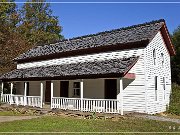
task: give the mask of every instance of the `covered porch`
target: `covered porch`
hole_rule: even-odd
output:
[[[85,79],[71,80],[67,80],[37,81],[15,82],[10,83],[11,88],[11,92],[9,94],[1,93],[1,102],[6,103],[25,106],[30,106],[43,108],[44,104],[50,104],[51,109],[59,109],[79,111],[92,112],[116,113],[121,113],[123,116],[123,80],[127,80],[120,78],[106,79],[102,78],[100,79]],[[13,87],[16,87],[16,91],[13,95]],[[3,82],[1,88],[3,88],[4,83]]]
[[[137,61],[139,57],[131,57],[129,58],[113,59],[109,60],[77,63],[39,67],[27,68],[21,69],[17,69],[5,74],[1,77],[2,83],[2,89],[3,89],[4,82],[10,82],[11,89],[10,93],[4,95],[3,90],[1,96],[1,101],[5,103],[28,106],[38,107],[42,108],[45,103],[50,103],[51,109],[64,109],[86,111],[94,112],[115,113],[119,113],[123,116],[123,88],[129,85],[135,78],[135,73],[129,73],[129,71]],[[13,94],[13,88],[16,84],[16,94]]]

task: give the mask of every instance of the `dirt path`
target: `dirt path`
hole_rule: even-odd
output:
[[[5,122],[17,120],[23,120],[37,118],[41,116],[0,116],[0,122]]]
[[[170,118],[165,117],[161,116],[157,116],[145,115],[133,115],[136,117],[144,118],[154,120],[161,121],[165,121],[172,122],[180,124],[180,119]]]

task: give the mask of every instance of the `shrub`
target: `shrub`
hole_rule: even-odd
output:
[[[173,84],[172,87],[172,92],[170,98],[170,102],[168,110],[168,112],[173,114],[180,115],[180,86],[177,84]]]

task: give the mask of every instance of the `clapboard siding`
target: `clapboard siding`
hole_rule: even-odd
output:
[[[169,99],[171,88],[171,79],[170,60],[170,56],[167,49],[162,37],[161,32],[158,32],[157,34],[146,48],[145,50],[146,60],[146,85],[147,89],[146,93],[147,107],[147,113],[152,114],[162,112],[166,110],[166,105],[170,104],[169,103]],[[158,76],[158,80],[157,101],[155,101],[155,81],[154,77],[157,76]],[[154,65],[153,54],[153,50],[155,49],[156,51],[156,65]],[[165,88],[166,88],[164,92],[163,85],[163,77],[165,77]],[[162,66],[162,60],[161,53],[163,53],[164,57],[164,63]],[[164,98],[165,95],[165,100]]]
[[[135,64],[129,72],[130,73],[135,73],[136,75],[136,76],[135,80],[131,80],[131,82],[130,83],[126,85],[125,81],[128,81],[125,79],[123,79],[124,84],[125,83],[123,87],[124,87],[123,94],[123,101],[124,111],[132,111],[144,113],[145,111],[145,84],[144,82],[145,78],[144,61],[144,49],[142,49],[142,51],[139,55],[140,57],[136,64]],[[116,96],[119,97],[119,96],[120,95]]]
[[[100,53],[96,54],[86,55],[71,57],[63,58],[48,60],[33,62],[25,63],[21,64],[17,64],[17,69],[21,69],[34,67],[47,66],[55,65],[68,64],[80,62],[94,61],[95,60],[99,61],[111,59],[115,59],[119,58],[135,56],[139,56],[139,54],[142,54],[142,49],[140,48],[141,49],[124,50],[123,51],[121,50],[112,52]],[[141,66],[140,64],[139,66]]]

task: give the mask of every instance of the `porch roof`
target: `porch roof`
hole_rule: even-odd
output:
[[[137,61],[139,57],[135,56],[127,58],[112,59],[103,61],[84,62],[80,63],[78,63],[65,64],[61,65],[46,66],[31,68],[21,69],[17,69],[0,76],[0,80],[5,81],[15,81],[42,80],[57,80],[76,79],[94,78],[123,77],[130,70]]]

